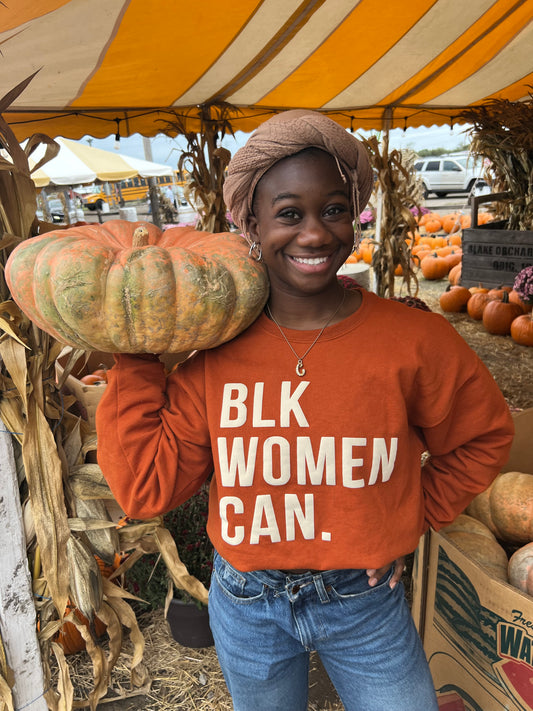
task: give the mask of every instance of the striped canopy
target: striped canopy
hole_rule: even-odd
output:
[[[36,132],[78,138],[88,134],[93,136],[176,133],[166,125],[180,115],[187,130],[200,130],[198,116],[201,105],[231,104],[229,115],[234,130],[250,131],[273,112],[298,107],[324,111],[344,126],[359,129],[445,124],[457,120],[463,109],[498,97],[515,101],[528,98],[533,79],[533,0],[273,0],[83,0],[18,0],[0,4],[0,96],[37,70],[28,86],[3,115],[20,140]]]

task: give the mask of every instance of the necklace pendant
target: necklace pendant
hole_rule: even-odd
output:
[[[304,367],[303,366],[303,360],[299,358],[296,367],[296,373],[299,377],[303,377],[306,373],[306,371]]]

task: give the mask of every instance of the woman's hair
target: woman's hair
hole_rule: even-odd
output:
[[[258,127],[248,140],[244,147],[238,150],[229,163],[227,177],[224,184],[224,199],[234,222],[242,231],[246,233],[248,218],[252,213],[252,203],[255,189],[259,180],[278,161],[312,147],[320,149],[333,156],[337,162],[341,175],[347,176],[351,184],[353,211],[356,219],[367,203],[373,188],[373,173],[366,150],[361,142],[331,119],[317,112],[301,110],[292,110],[276,115]]]

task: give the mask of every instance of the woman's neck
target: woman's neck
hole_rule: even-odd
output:
[[[313,330],[321,328],[331,319],[329,325],[337,323],[353,313],[359,306],[361,301],[360,292],[345,290],[340,284],[328,291],[318,294],[295,296],[277,292],[271,293],[266,312],[268,316],[273,318],[280,326],[298,330]]]

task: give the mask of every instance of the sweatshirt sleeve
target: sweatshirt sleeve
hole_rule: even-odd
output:
[[[475,357],[473,370],[467,378],[455,391],[447,404],[447,411],[440,421],[422,429],[430,456],[422,470],[422,483],[425,497],[426,527],[430,526],[437,530],[453,521],[466,507],[476,495],[487,488],[507,461],[514,433],[514,425],[507,405],[496,383],[482,362]]]
[[[96,411],[96,427],[98,443],[98,463],[118,503],[129,516],[144,519],[165,513],[192,496],[212,471],[212,456],[201,391],[174,394],[170,399],[168,393],[168,380],[163,365],[156,356],[142,356],[121,354],[115,356],[115,364],[108,374],[108,384]],[[202,388],[201,368],[195,368],[197,379],[193,387]],[[173,374],[172,379],[175,383],[180,376]]]

